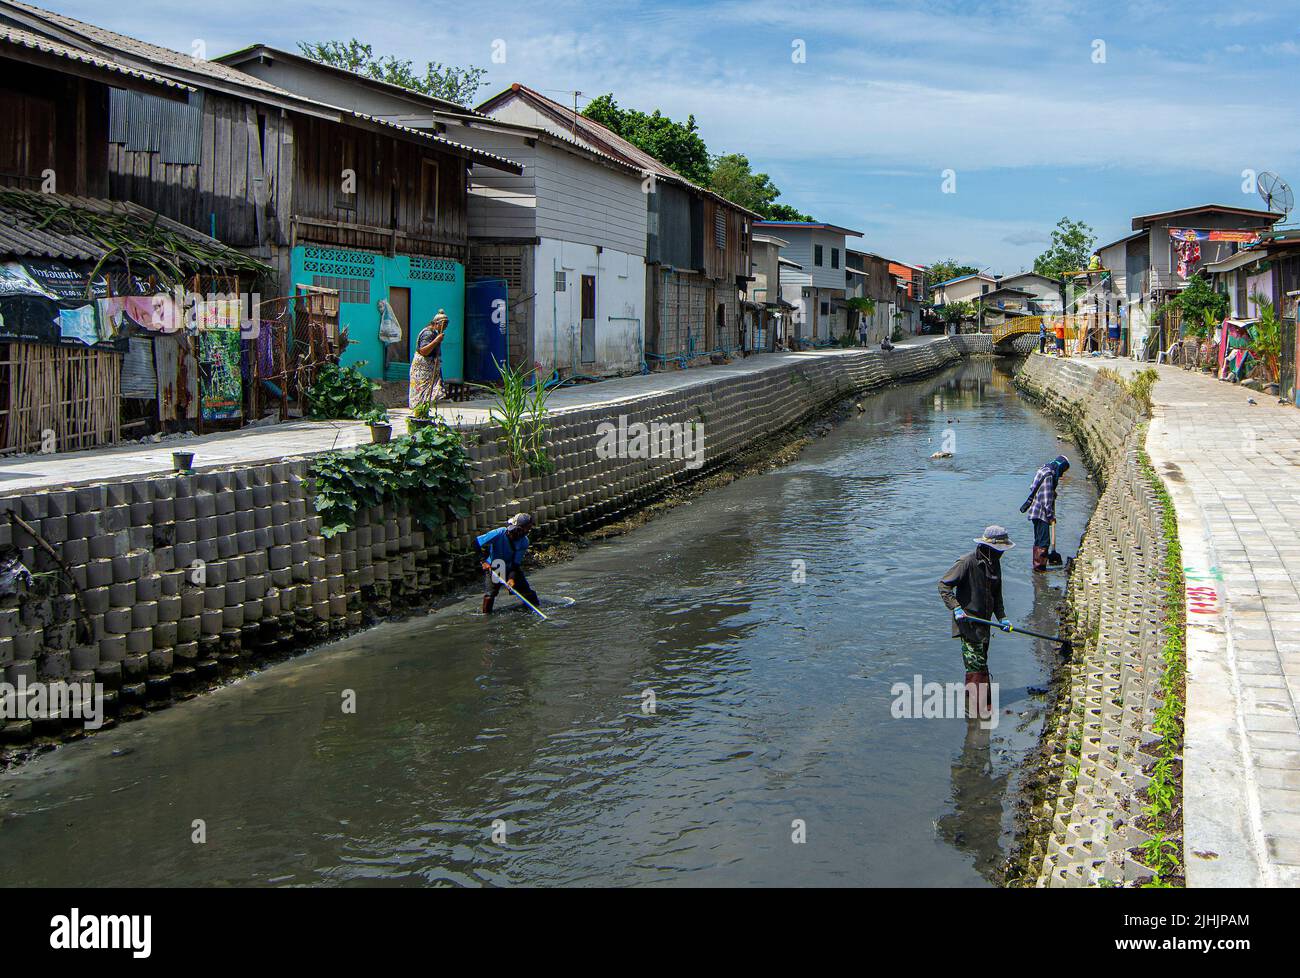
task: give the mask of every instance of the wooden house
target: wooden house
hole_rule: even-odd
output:
[[[338,326],[351,341],[341,358],[345,364],[363,362],[368,376],[403,379],[418,330],[441,308],[451,318],[443,351],[444,376],[454,381],[462,377],[465,263],[468,255],[468,172],[474,163],[519,173],[519,164],[444,138],[296,94],[217,61],[176,52],[11,0],[0,0],[0,21],[73,49],[162,77],[189,89],[183,103],[123,86],[108,93],[108,196],[138,203],[267,261],[277,272],[276,292],[287,297],[322,288],[338,292]],[[379,340],[382,301],[395,313],[404,337],[390,347]]]
[[[473,315],[486,301],[504,300],[506,337],[500,351],[516,366],[538,364],[544,377],[605,376],[637,372],[644,361],[642,331],[645,297],[646,207],[638,167],[548,127],[506,121],[442,100],[316,62],[260,43],[221,58],[224,63],[299,94],[340,104],[367,115],[438,135],[519,162],[520,172],[474,163],[469,177],[468,299],[475,325],[488,317]],[[479,355],[476,359],[485,380],[493,380],[491,359]]]

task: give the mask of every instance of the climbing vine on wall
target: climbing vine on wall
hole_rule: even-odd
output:
[[[325,522],[321,533],[328,538],[355,526],[358,509],[387,504],[405,504],[424,527],[433,530],[468,515],[474,496],[468,457],[459,434],[444,422],[436,421],[413,434],[382,444],[368,444],[352,451],[328,453],[317,457],[311,470],[315,483],[314,506]]]

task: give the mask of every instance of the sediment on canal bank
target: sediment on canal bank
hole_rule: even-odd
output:
[[[651,377],[643,394],[550,414],[547,447],[555,472],[513,483],[493,425],[466,426],[476,499],[472,514],[438,534],[429,533],[401,506],[378,506],[359,512],[355,528],[326,539],[312,504],[311,456],[177,475],[145,477],[0,496],[0,514],[15,513],[55,551],[49,554],[20,523],[0,520],[0,546],[12,544],[38,577],[36,588],[15,607],[0,607],[0,661],[6,681],[103,683],[108,727],[195,695],[254,667],[292,655],[336,635],[380,621],[397,609],[424,606],[478,573],[472,538],[522,509],[534,513],[543,539],[615,524],[675,490],[712,475],[764,442],[812,418],[838,400],[934,373],[963,357],[947,338],[895,351],[833,351],[730,376],[706,375],[697,383],[657,391]],[[601,423],[621,424],[702,425],[705,452],[698,467],[676,457],[604,457],[598,450]],[[86,735],[82,721],[51,715],[6,720],[0,734],[5,761],[22,760],[33,748]]]
[[[1181,819],[1182,584],[1176,532],[1171,532],[1169,501],[1142,448],[1148,410],[1117,376],[1054,357],[1031,355],[1016,377],[1017,386],[1068,427],[1103,490],[1067,582],[1068,627],[1075,649],[1056,682],[1055,701],[1027,787],[1031,802],[1007,880],[1014,886],[1094,886],[1180,882],[1182,858]]]

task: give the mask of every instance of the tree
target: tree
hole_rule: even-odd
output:
[[[620,108],[610,92],[590,101],[581,114],[604,126],[652,156],[657,160],[693,182],[708,185],[711,168],[709,154],[692,114],[684,123],[677,122],[655,110],[651,115],[637,110]]]
[[[979,313],[975,304],[967,299],[963,301],[949,302],[943,307],[942,314],[944,321],[950,324],[959,324],[965,321],[974,321]]]
[[[960,263],[953,259],[945,259],[930,263],[925,272],[927,281],[933,286],[963,276],[978,273],[979,269],[974,266]]]
[[[811,217],[786,204],[777,203],[780,192],[767,173],[754,173],[746,155],[733,153],[714,158],[708,186],[716,193],[737,204],[772,220],[801,221],[812,221]]]
[[[1068,273],[1087,268],[1096,238],[1093,229],[1082,222],[1071,221],[1068,217],[1063,217],[1053,230],[1049,247],[1034,260],[1034,272],[1057,281]]]
[[[307,58],[373,79],[402,87],[421,94],[454,102],[469,107],[483,84],[484,68],[447,66],[437,62],[427,62],[423,76],[418,75],[410,60],[402,60],[392,56],[376,57],[371,46],[353,38],[347,41],[299,42],[298,48]]]

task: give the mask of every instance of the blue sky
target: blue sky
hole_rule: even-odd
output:
[[[257,41],[294,49],[296,41],[359,37],[385,54],[488,68],[483,97],[518,80],[566,102],[578,88],[587,98],[612,90],[621,104],[680,117],[693,113],[712,152],[746,152],[756,168],[771,174],[787,201],[819,218],[865,231],[861,246],[916,263],[951,257],[1004,273],[1029,267],[1057,220],[1065,214],[1093,225],[1101,244],[1128,232],[1130,216],[1196,203],[1262,204],[1242,191],[1244,169],[1277,171],[1300,188],[1300,1],[1242,3],[1082,0],[914,0],[904,3],[794,2],[790,0],[727,0],[717,3],[572,2],[355,0],[233,0],[189,7],[159,0],[107,3],[100,0],[44,0],[60,12],[185,52],[199,39],[213,56]],[[942,193],[944,170],[956,171],[956,193]],[[492,63],[493,42],[504,41],[505,63]],[[807,60],[792,60],[797,40],[803,42]]]

